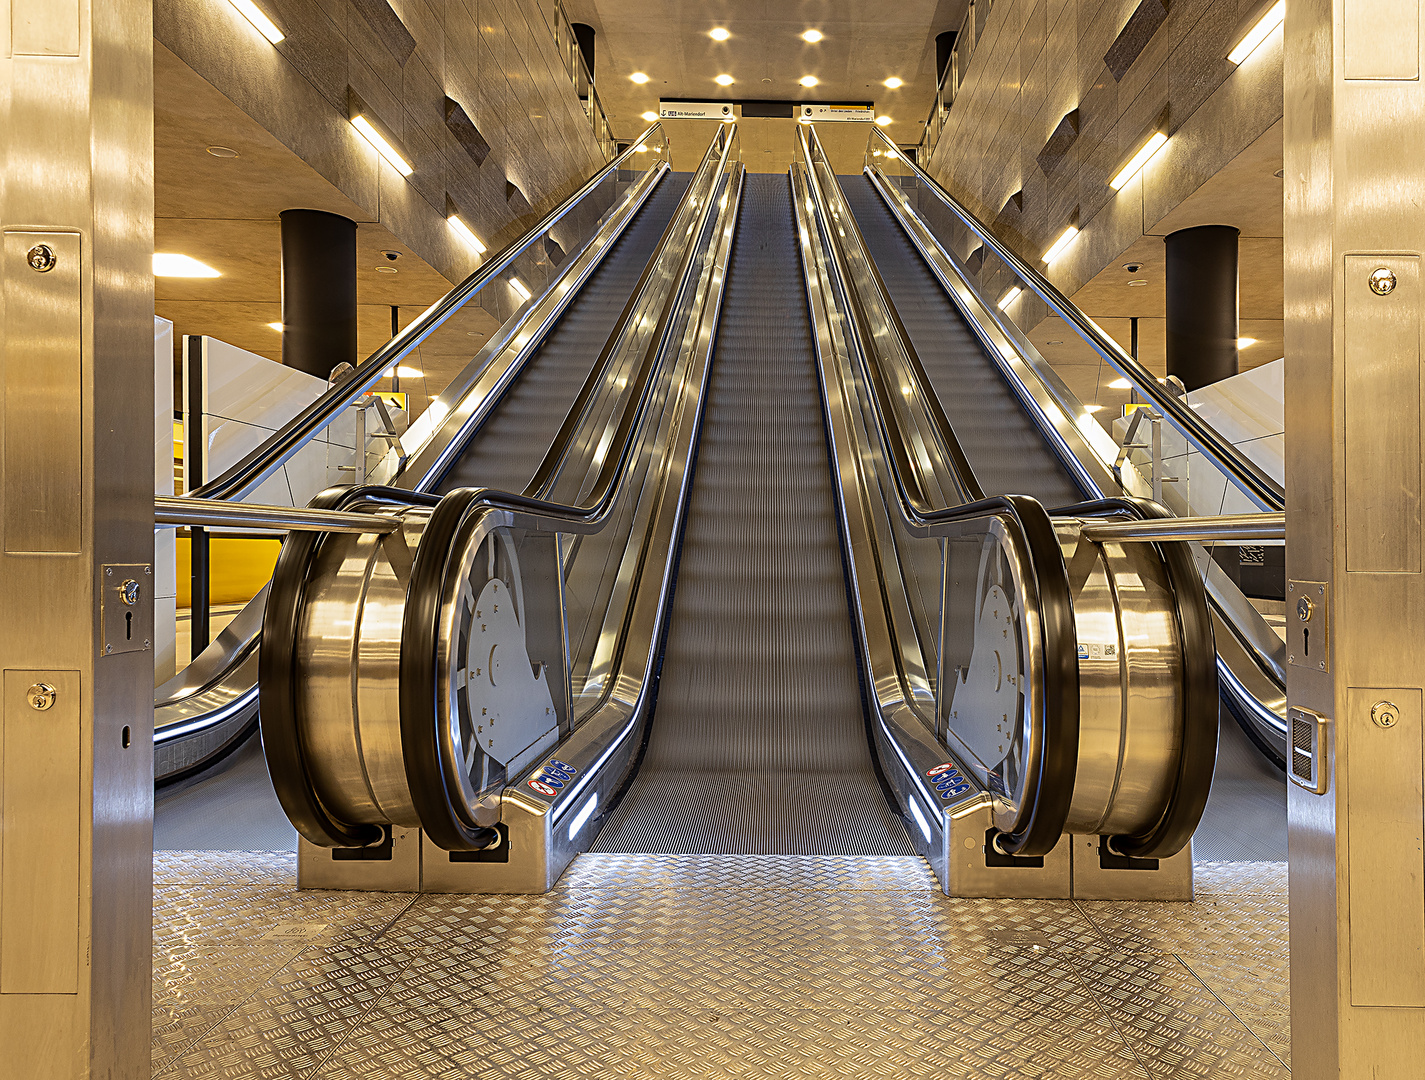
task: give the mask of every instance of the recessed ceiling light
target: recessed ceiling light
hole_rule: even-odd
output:
[[[1002,311],[1008,308],[1018,297],[1023,291],[1021,287],[1017,286],[1012,286],[1000,299],[997,304],[998,309]]]
[[[904,85],[902,78],[892,76],[886,79],[883,84],[890,89],[897,89]]]
[[[799,81],[803,87],[815,87],[819,82],[818,78],[813,75],[805,75]]]
[[[252,0],[230,0],[231,4],[271,43],[275,45],[283,40],[285,35],[264,12],[260,10]]]
[[[823,39],[823,35],[821,31],[813,29],[809,29],[800,36],[809,43],[815,43],[819,42]]]
[[[629,77],[634,83],[641,85],[648,83],[651,79],[645,72],[633,72]]]
[[[184,254],[170,253],[154,253],[153,258],[153,272],[155,276],[162,277],[197,278],[216,278],[221,276],[218,271],[198,260]]]
[[[717,27],[709,31],[709,36],[717,41],[726,41],[731,36],[729,31],[725,28],[721,27]]]
[[[658,113],[650,110],[642,113],[640,118],[647,122],[652,122],[656,121],[660,118]]]
[[[734,80],[731,75],[724,73],[716,76],[714,81],[719,85],[725,87],[733,84]]]
[[[893,122],[889,116],[881,115],[876,117],[875,122],[877,125],[883,127],[888,125]]]
[[[375,272],[386,274],[394,274],[398,273],[397,267],[383,266],[375,266]]]
[[[516,277],[512,277],[509,282],[510,287],[520,296],[522,300],[529,300],[532,294],[528,288]]]
[[[1099,404],[1089,404],[1084,406],[1085,411],[1091,414],[1097,413],[1105,407]]]
[[[1109,388],[1117,390],[1125,390],[1131,388],[1131,383],[1125,378],[1118,378],[1107,384]]]
[[[206,148],[206,152],[210,155],[215,157],[227,159],[235,158],[239,156],[239,151],[228,147],[214,145]]]
[[[396,374],[403,378],[423,378],[424,374],[422,370],[417,368],[402,365],[396,368]]]
[[[1259,340],[1251,337],[1239,337],[1237,340],[1237,347],[1240,349],[1246,348],[1256,344]]]
[[[1065,343],[1061,340],[1051,340],[1046,342],[1046,345],[1051,346],[1059,346]]]
[[[1129,287],[1146,287],[1149,283],[1148,281],[1140,278],[1128,280],[1127,285]]]
[[[284,329],[284,325],[281,321],[276,322],[270,322],[266,325],[272,330],[280,332]]]

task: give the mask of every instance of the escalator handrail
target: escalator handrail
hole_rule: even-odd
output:
[[[931,536],[952,534],[958,524],[990,516],[1011,521],[1014,542],[1022,544],[1032,575],[1043,676],[1042,718],[1046,728],[1023,798],[1029,809],[1028,820],[1012,833],[1001,834],[997,842],[1007,855],[1043,856],[1058,842],[1070,809],[1078,760],[1079,692],[1075,623],[1068,575],[1050,517],[1039,501],[1023,495],[985,496],[956,506],[933,508],[911,494],[916,485],[905,473],[911,469],[905,435],[887,414],[886,391],[877,351],[866,346],[867,323],[854,287],[841,289],[854,310],[849,321],[860,359],[873,387],[875,419],[891,466],[898,511],[910,529]],[[814,129],[798,128],[805,170],[835,272],[849,277],[845,256],[829,227],[829,201],[814,164],[827,161]],[[959,445],[924,372],[874,267],[875,281],[912,365],[910,374],[940,436],[958,450]],[[956,470],[966,469],[962,487],[981,493],[962,452],[951,460]],[[842,223],[860,240],[859,231],[848,211]]]
[[[250,492],[303,447],[348,406],[371,387],[493,279],[510,267],[516,259],[586,198],[640,148],[646,148],[655,132],[661,132],[661,123],[655,122],[624,152],[598,170],[531,229],[489,258],[475,271],[266,440],[221,475],[187,493],[194,497],[235,500]]]
[[[454,793],[432,714],[437,698],[439,645],[446,588],[452,564],[451,553],[465,550],[494,527],[524,528],[539,532],[590,533],[599,531],[613,518],[618,496],[636,469],[630,465],[642,431],[653,419],[657,376],[663,366],[673,314],[686,295],[707,223],[718,204],[714,196],[726,168],[736,134],[736,125],[723,125],[713,140],[648,266],[657,265],[675,240],[685,205],[695,210],[679,265],[622,406],[612,443],[618,453],[607,455],[592,489],[577,504],[484,488],[460,488],[443,497],[433,511],[413,562],[401,632],[399,711],[407,778],[422,826],[435,843],[448,850],[477,850],[488,845],[488,831],[468,819]],[[579,424],[566,422],[527,492],[543,491],[578,435]],[[629,305],[609,341],[622,338],[637,305]],[[582,394],[568,414],[576,421],[587,405]],[[617,350],[607,345],[603,353],[610,356]],[[604,370],[603,356],[594,371]]]
[[[1285,489],[1187,407],[1181,399],[1166,391],[1151,372],[1122,348],[1046,278],[996,238],[982,222],[915,163],[878,128],[871,131],[871,139],[880,138],[914,174],[924,187],[940,202],[1082,338],[1106,362],[1131,383],[1134,389],[1145,399],[1259,507],[1268,511],[1285,510]],[[867,171],[878,168],[870,163],[868,153]]]

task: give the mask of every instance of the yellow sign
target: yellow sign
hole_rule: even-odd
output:
[[[398,408],[404,411],[408,411],[407,400],[407,392],[379,391],[372,391],[367,394],[367,398],[374,397],[379,398],[389,406]]]

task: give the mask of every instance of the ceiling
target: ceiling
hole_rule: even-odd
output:
[[[618,138],[633,138],[644,125],[640,113],[657,110],[660,97],[715,101],[747,99],[874,102],[878,111],[893,118],[887,132],[904,145],[918,143],[936,90],[935,37],[939,32],[958,29],[969,0],[902,0],[895,4],[866,3],[862,0],[703,0],[564,0],[571,21],[587,23],[596,29],[594,82]],[[808,29],[820,30],[824,39],[812,45],[800,37]],[[726,28],[732,36],[720,43],[707,34],[716,27]],[[905,81],[902,87],[892,91],[882,84],[892,75]],[[724,89],[713,80],[720,74],[731,75],[736,82]],[[651,78],[640,87],[628,77],[639,70]],[[798,85],[805,74],[821,80],[813,89]]]
[[[1165,317],[1165,253],[1163,237],[1176,230],[1204,224],[1224,224],[1239,228],[1239,334],[1256,342],[1240,350],[1238,363],[1243,371],[1283,357],[1283,180],[1276,174],[1283,164],[1282,125],[1279,121],[1142,235],[1070,298],[1126,349],[1130,347],[1132,318],[1139,319],[1139,358],[1156,376],[1166,374]],[[1105,406],[1099,417],[1116,416],[1131,396],[1128,390],[1108,385],[1120,378],[1056,317],[1046,319],[1028,333],[1031,339],[1081,401]]]
[[[281,360],[281,334],[267,325],[281,320],[280,211],[301,206],[340,214],[357,221],[358,354],[364,359],[391,337],[391,306],[396,306],[403,327],[454,284],[418,257],[389,231],[155,40],[155,251],[188,254],[221,272],[212,279],[156,278],[156,313],[175,323],[175,349],[184,334],[210,335],[273,360]],[[423,375],[400,380],[417,413],[465,364],[498,323],[487,312],[471,307],[458,326],[447,324],[423,346],[421,360],[411,365]],[[212,145],[236,151],[237,157],[216,157],[206,151]]]

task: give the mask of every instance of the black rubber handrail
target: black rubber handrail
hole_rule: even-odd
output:
[[[482,850],[495,842],[495,831],[465,820],[447,781],[435,718],[436,654],[441,603],[453,545],[472,539],[489,514],[506,512],[517,527],[570,532],[593,532],[603,527],[630,472],[628,461],[649,408],[670,309],[683,293],[688,270],[703,229],[696,228],[682,256],[677,276],[623,403],[614,440],[619,452],[609,456],[591,492],[580,505],[483,488],[462,488],[441,497],[398,489],[373,487],[331,490],[318,497],[323,509],[355,504],[434,507],[413,561],[403,618],[398,700],[408,785],[423,829],[446,850]],[[270,728],[276,757],[268,757],[281,803],[303,836],[322,846],[365,846],[381,841],[380,827],[339,823],[322,804],[309,780],[296,712],[294,648],[309,565],[325,534],[312,532],[289,537],[279,557],[263,629],[260,701],[265,746]],[[728,159],[735,131],[724,126],[714,138],[683,200],[694,200],[700,185],[714,189]],[[546,457],[546,463],[562,460],[577,434],[578,425],[566,423]],[[651,268],[662,258],[673,233],[670,223],[648,263]],[[702,215],[710,214],[715,200],[702,203]],[[570,414],[577,418],[585,406],[577,401]],[[619,337],[628,320],[624,317],[612,336]],[[537,478],[527,490],[539,490]]]
[[[1101,358],[1133,384],[1134,389],[1262,509],[1276,511],[1285,510],[1285,489],[1197,416],[1183,401],[1164,389],[1153,374],[1118,345],[1047,279],[996,238],[985,225],[914,162],[879,129],[872,130],[871,139],[880,138],[913,173],[931,195],[948,208],[975,237],[1006,264],[1052,311],[1064,320]]]
[[[822,234],[849,305],[857,353],[875,399],[874,416],[891,465],[898,510],[907,526],[923,535],[944,535],[960,523],[993,516],[1013,523],[1005,532],[1019,547],[1028,572],[1026,601],[1038,610],[1043,674],[1039,752],[1028,765],[1024,800],[1029,809],[1028,820],[1015,831],[996,835],[996,843],[1005,854],[1027,857],[1046,855],[1061,838],[1070,808],[1078,757],[1080,707],[1075,625],[1071,591],[1059,544],[1047,510],[1032,497],[1017,494],[986,497],[943,411],[878,272],[869,259],[873,285],[906,354],[915,391],[927,410],[935,435],[962,491],[975,497],[955,507],[933,507],[926,502],[914,469],[906,435],[899,426],[878,351],[866,346],[866,314],[841,247],[827,226],[831,216],[830,202],[815,165],[825,159],[813,128],[798,128],[812,198],[821,210]],[[843,207],[836,219],[864,249],[864,242],[850,212]]]
[[[654,123],[623,153],[598,170],[573,193],[532,228],[483,263],[480,268],[435,303],[315,401],[220,476],[187,493],[195,498],[236,499],[251,491],[306,444],[342,410],[372,386],[494,278],[505,271],[526,250],[587,197],[657,131],[661,131],[661,123]]]

